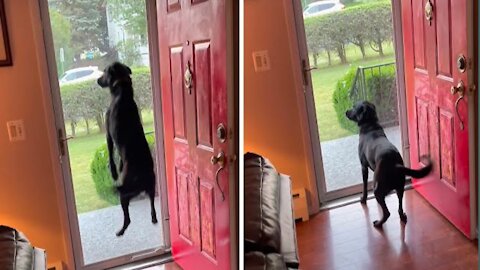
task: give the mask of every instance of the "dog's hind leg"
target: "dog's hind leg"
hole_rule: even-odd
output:
[[[130,219],[129,212],[129,204],[131,197],[129,196],[121,196],[121,204],[124,216],[124,222],[123,226],[121,230],[117,232],[116,236],[122,236],[129,225],[131,221]]]
[[[148,194],[150,199],[151,211],[152,223],[154,224],[158,223],[157,217],[156,216],[156,212],[154,204],[155,191],[149,191]]]
[[[380,192],[378,188],[374,192],[376,200],[380,205],[382,209],[383,214],[381,220],[377,220],[373,222],[373,225],[378,228],[379,227],[380,227],[386,222],[390,215],[390,213],[386,205],[385,198],[386,194],[382,192]]]
[[[362,166],[363,187],[363,195],[361,199],[361,203],[364,204],[366,204],[368,192],[367,186],[368,184],[368,167],[363,165]]]
[[[403,201],[404,187],[399,187],[401,188],[397,188],[396,191],[398,197],[399,205],[398,211],[400,218],[403,223],[407,223],[407,215],[404,213],[403,208]]]

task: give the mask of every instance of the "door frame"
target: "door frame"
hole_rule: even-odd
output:
[[[42,87],[44,92],[44,100],[46,109],[49,144],[52,155],[51,157],[54,165],[54,175],[57,186],[58,199],[61,211],[60,215],[65,243],[66,253],[68,261],[66,262],[69,268],[90,270],[97,269],[105,269],[161,255],[168,255],[170,251],[170,236],[168,220],[168,207],[166,185],[165,164],[163,140],[163,133],[161,108],[160,85],[159,79],[154,75],[159,73],[160,68],[158,56],[158,40],[156,30],[157,26],[156,15],[156,5],[155,0],[146,0],[147,25],[149,41],[149,60],[151,68],[152,88],[152,96],[154,104],[154,127],[156,136],[156,158],[157,180],[160,199],[161,215],[160,220],[164,241],[163,246],[114,258],[106,261],[85,265],[83,258],[78,219],[74,197],[74,193],[70,167],[62,166],[62,164],[70,164],[68,155],[61,155],[57,130],[61,127],[65,133],[64,119],[61,105],[60,88],[56,78],[57,70],[55,58],[53,39],[49,14],[48,0],[31,0],[31,13],[37,23],[39,30],[35,37],[37,50],[37,54],[40,58]],[[68,154],[68,146],[65,142],[65,148]]]
[[[300,108],[306,108],[301,112],[302,124],[306,126],[308,131],[305,137],[307,152],[309,152],[309,158],[312,162],[310,165],[311,170],[310,174],[315,176],[316,181],[315,186],[317,190],[319,205],[332,200],[363,192],[362,191],[361,173],[359,171],[359,184],[333,191],[327,192],[326,185],[321,148],[320,136],[317,121],[311,76],[309,71],[303,80],[302,60],[309,65],[308,52],[305,35],[303,14],[300,0],[284,0],[286,11],[287,23],[293,24],[290,35],[290,41],[292,56],[293,68],[295,72],[296,80],[295,79],[297,96],[300,104]],[[409,150],[409,144],[407,120],[406,105],[406,97],[404,72],[403,43],[401,20],[401,14],[400,1],[392,0],[392,8],[394,39],[394,43],[396,62],[397,91],[399,111],[399,124],[401,132],[402,152],[406,166],[410,165]],[[289,20],[288,17],[294,18]],[[369,185],[371,189],[371,183]]]

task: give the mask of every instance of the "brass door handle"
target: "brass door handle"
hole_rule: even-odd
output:
[[[458,94],[458,97],[455,103],[455,108],[456,114],[459,120],[460,130],[464,130],[464,125],[463,121],[460,116],[460,114],[458,110],[458,106],[461,100],[464,100],[465,92],[465,86],[462,80],[461,79],[457,85],[458,86],[452,86],[450,90],[452,95]]]
[[[216,156],[212,156],[211,159],[212,166],[217,164],[220,166],[217,170],[215,174],[215,181],[218,188],[221,193],[222,201],[226,200],[225,199],[224,191],[220,185],[219,180],[219,175],[221,171],[225,168],[226,158],[225,153],[222,151],[220,151]]]

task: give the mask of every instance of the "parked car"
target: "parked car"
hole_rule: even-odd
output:
[[[103,72],[99,70],[97,66],[87,66],[89,67],[84,67],[67,70],[60,78],[59,81],[60,86],[84,81],[96,79],[102,76]]]
[[[324,1],[319,1],[308,4],[306,8],[304,9],[303,14],[304,18],[316,16],[330,13],[342,10],[345,6],[337,0],[326,0]]]

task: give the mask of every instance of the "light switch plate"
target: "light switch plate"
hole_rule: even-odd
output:
[[[258,72],[267,71],[271,69],[270,60],[269,54],[267,50],[263,50],[265,51],[257,51],[252,53],[254,64],[255,72]]]
[[[26,137],[24,125],[24,121],[22,120],[13,120],[15,121],[11,121],[7,122],[7,126],[9,138],[10,142],[22,141],[26,139]]]

